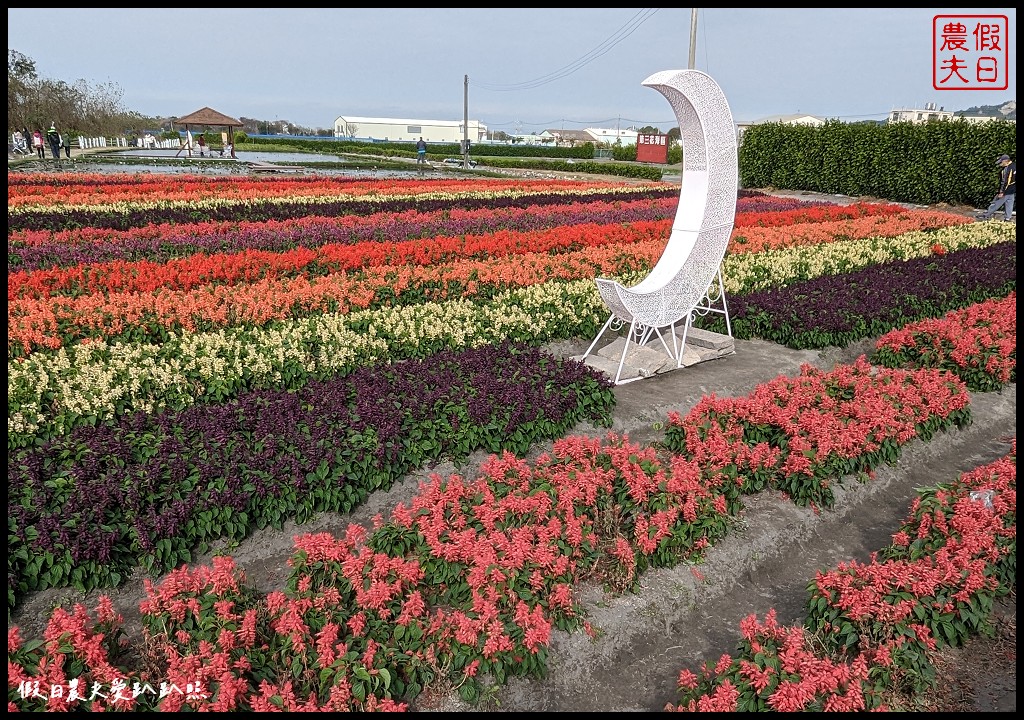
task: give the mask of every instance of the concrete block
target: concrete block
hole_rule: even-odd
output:
[[[600,355],[596,355],[592,354],[586,358],[585,363],[588,366],[604,373],[610,380],[614,380],[619,366],[618,360],[613,361]],[[620,376],[620,383],[627,380],[636,379],[642,376],[637,369],[626,364],[622,367],[622,372]]]
[[[707,351],[702,352],[701,349],[693,347],[688,343],[684,350],[682,358],[682,367],[688,367],[703,362],[710,359],[717,359],[717,355],[713,358],[712,358],[705,354]]]
[[[720,350],[730,346],[734,346],[734,339],[727,335],[712,332],[697,328],[692,327],[687,331],[686,338],[687,344],[710,349]],[[681,338],[683,333],[683,327],[677,327],[675,331],[677,336]]]
[[[732,337],[691,327],[687,334],[687,341],[680,366],[669,356],[657,335],[652,336],[642,347],[631,341],[619,382],[622,383],[693,366],[700,363],[718,359],[735,353],[735,343]],[[590,366],[602,371],[610,378],[614,379],[626,341],[624,337],[619,337],[592,352],[584,362]],[[672,335],[663,330],[664,341],[671,349],[673,342]],[[676,345],[681,341],[682,329],[676,328]],[[577,355],[573,358],[580,361],[582,356]]]
[[[595,351],[599,355],[609,359],[614,358],[617,362],[620,357],[626,341],[624,337],[619,337]]]
[[[651,377],[667,365],[674,367],[675,363],[661,347],[660,342],[657,349],[645,346],[641,347],[631,345],[626,358],[626,365],[636,368],[641,377]]]

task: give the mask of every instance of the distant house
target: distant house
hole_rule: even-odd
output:
[[[583,130],[547,129],[538,134],[542,139],[560,146],[577,146],[587,142],[594,142],[594,138],[587,132]]]
[[[607,128],[585,128],[584,132],[590,135],[595,143],[606,143],[610,145],[619,144],[624,146],[629,145],[636,145],[638,134],[635,130],[629,129]]]
[[[954,116],[956,120],[962,120],[974,124],[985,123],[1000,120],[1008,120],[1015,123],[1015,119],[1010,119],[1000,115],[996,116],[990,115],[972,115],[963,114]]]
[[[935,103],[926,103],[925,108],[912,108],[894,109],[889,113],[888,122],[892,123],[901,122],[908,122],[916,124],[921,124],[936,121],[945,121],[954,119],[954,113],[951,111],[946,111],[941,107],[936,110]]]
[[[338,116],[334,123],[334,137],[340,139],[348,139],[370,141],[413,142],[422,137],[427,143],[460,143],[464,138],[465,123],[459,121],[383,118],[348,116]],[[471,143],[478,143],[487,138],[487,127],[476,120],[469,120],[468,125],[468,137]]]
[[[773,122],[786,124],[820,126],[825,124],[825,119],[814,115],[798,113],[792,114],[774,115],[765,117],[755,121],[754,124],[772,123]]]
[[[546,136],[542,133],[521,133],[508,135],[508,140],[511,144],[526,145],[549,145],[555,142],[554,137]]]
[[[535,135],[529,136],[532,140],[531,144],[541,143],[546,144],[552,143],[561,146],[576,146],[588,142],[600,145],[604,144],[613,145],[617,142],[622,145],[636,145],[638,134],[634,129],[602,128],[587,128],[582,130],[547,129]]]
[[[798,125],[821,126],[825,124],[826,120],[818,116],[807,114],[796,113],[792,114],[774,115],[751,121],[736,121],[737,138],[738,142],[742,137],[743,134],[750,126],[769,123],[780,123],[792,125]]]

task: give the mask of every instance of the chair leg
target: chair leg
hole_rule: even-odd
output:
[[[722,276],[721,266],[718,271],[718,278],[721,294],[720,292],[727,329],[727,333],[729,337],[732,337],[731,324],[727,305],[726,296],[724,285],[724,280]]]
[[[582,359],[584,359],[590,355],[597,343],[610,326],[614,320],[615,315],[611,315],[606,322],[584,354],[583,353]]]
[[[622,371],[627,354],[630,341],[636,329],[637,321],[633,319],[630,326],[629,331],[626,335],[618,367],[614,381],[614,385],[619,385]]]
[[[678,361],[678,360],[681,355],[682,349],[677,346],[678,340],[679,340],[675,332],[675,322],[670,324],[669,329],[672,339],[671,358]]]
[[[673,350],[669,348],[660,329],[654,327],[653,332],[656,333],[664,349],[671,359],[675,359],[675,356]]]
[[[693,312],[687,314],[683,332],[679,347],[677,359],[677,364],[676,369],[683,368],[683,359],[685,351],[685,345],[687,334],[692,322]]]

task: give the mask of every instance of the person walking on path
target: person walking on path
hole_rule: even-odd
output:
[[[44,137],[41,131],[37,130],[33,132],[32,139],[33,147],[37,155],[38,159],[45,159],[44,141]]]
[[[426,154],[427,146],[425,142],[421,136],[416,144],[417,154],[417,164],[426,164]]]
[[[997,159],[997,166],[1001,167],[999,189],[996,195],[986,210],[979,214],[978,220],[990,220],[1001,207],[1004,212],[1004,220],[1008,222],[1012,221],[1015,197],[1015,163],[1008,155],[1004,154]]]
[[[72,138],[73,134],[70,132],[65,134],[61,134],[61,144],[64,149],[66,158],[71,160],[71,146]]]
[[[205,138],[203,134],[199,134],[196,142],[199,152],[200,157],[205,157],[206,143]]]
[[[61,137],[54,124],[52,124],[47,132],[46,138],[51,150],[52,156],[59,166],[60,158]]]

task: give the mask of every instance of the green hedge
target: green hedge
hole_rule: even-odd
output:
[[[739,152],[740,186],[751,188],[769,187],[855,196],[870,196],[927,205],[945,202],[954,205],[986,206],[997,191],[999,176],[994,160],[1004,152],[1015,157],[1016,123],[1000,120],[977,124],[959,120],[923,124],[899,123],[885,124],[844,122],[832,120],[819,127],[768,123],[752,126],[743,134]]]
[[[1004,153],[1015,157],[1016,122],[1000,120],[977,124],[961,120],[914,124],[848,123],[833,119],[819,127],[766,123],[745,130],[739,149],[740,187],[802,190],[859,197],[868,196],[924,205],[943,203],[985,208],[997,190],[999,176],[994,159]],[[682,163],[682,148],[678,145],[669,148],[668,164],[635,164],[636,146],[621,146],[612,148],[613,162],[593,162],[595,147],[592,142],[573,147],[474,144],[471,149],[472,158],[482,166],[599,174],[659,180],[665,168]],[[411,143],[373,143],[339,140],[276,138],[248,138],[247,143],[292,147],[304,151],[389,157],[415,157]],[[427,153],[431,158],[460,157],[459,143],[429,144]]]
[[[496,158],[480,158],[473,154],[480,167],[527,169],[547,171],[570,172],[584,174],[614,175],[623,177],[661,181],[664,165],[648,165],[626,164],[611,162],[572,162],[553,160],[532,160]]]

